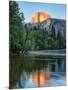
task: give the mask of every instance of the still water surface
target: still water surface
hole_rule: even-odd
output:
[[[58,86],[65,85],[66,81],[66,74],[65,76],[66,68],[66,61],[65,56],[62,57],[60,54],[61,57],[53,57],[53,56],[51,53],[52,57],[51,55],[50,57],[46,55],[47,56],[43,55],[35,55],[37,56],[33,55],[10,55],[10,66],[9,64],[10,68],[10,88],[31,88],[39,87],[54,86]],[[60,52],[60,53],[64,55],[65,54],[63,53]],[[56,51],[55,54],[56,56]],[[57,55],[59,54],[58,52]],[[50,52],[49,53],[50,55]]]

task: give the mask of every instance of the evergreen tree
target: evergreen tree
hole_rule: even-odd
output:
[[[10,1],[9,4],[9,32],[10,36],[9,34],[10,48],[10,52],[15,53],[19,53],[20,49],[21,49],[21,45],[20,40],[22,36],[21,33],[24,31],[22,31],[24,27],[23,26],[24,22],[24,18],[23,13],[22,14],[19,10],[19,7],[17,3],[15,2],[17,1]]]

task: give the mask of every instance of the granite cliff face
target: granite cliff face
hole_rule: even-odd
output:
[[[36,29],[43,30],[47,30],[49,34],[53,32],[54,30],[56,34],[56,37],[59,31],[63,37],[66,37],[66,21],[61,19],[49,18],[48,19],[43,21],[39,23],[27,23],[26,26],[27,28],[32,30],[33,29],[38,30]]]
[[[28,23],[25,25],[27,29],[28,28],[30,30],[47,30],[49,34],[52,34],[54,31],[57,38],[58,31],[60,33],[62,33],[60,34],[64,37],[66,37],[66,21],[62,19],[59,19],[53,18],[49,15],[46,13],[41,12],[37,12],[32,18],[30,22],[31,23]]]

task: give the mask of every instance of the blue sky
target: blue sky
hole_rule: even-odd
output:
[[[51,4],[45,3],[31,2],[17,1],[17,2],[19,5],[20,10],[23,11],[26,23],[27,22],[29,22],[30,21],[32,16],[37,12],[40,11],[38,12],[43,12],[49,14],[51,17],[61,19],[66,19],[66,5],[62,4]]]

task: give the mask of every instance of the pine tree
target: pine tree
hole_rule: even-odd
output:
[[[23,13],[20,12],[19,7],[16,1],[10,1],[9,4],[9,38],[10,48],[10,52],[14,53],[18,53],[21,47],[21,45],[20,40],[22,36],[21,33],[22,31],[23,33],[22,29],[23,31],[24,18]]]

